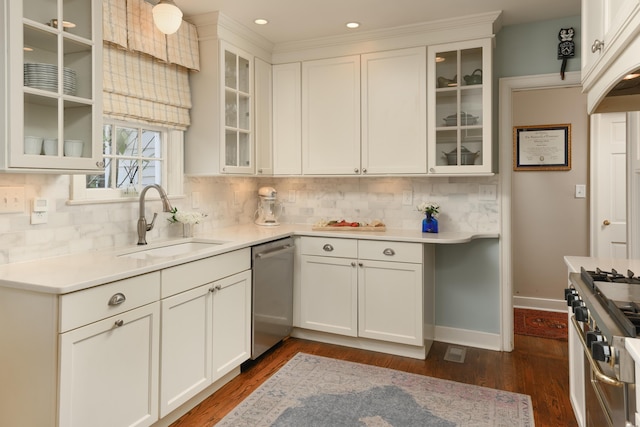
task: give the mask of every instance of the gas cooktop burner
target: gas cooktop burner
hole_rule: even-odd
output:
[[[640,277],[636,277],[634,271],[628,270],[626,275],[621,274],[614,269],[610,271],[604,271],[597,267],[595,271],[589,271],[582,268],[582,275],[585,280],[593,286],[593,282],[606,282],[617,283],[640,284]]]

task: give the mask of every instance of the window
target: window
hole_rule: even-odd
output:
[[[137,197],[142,188],[151,184],[159,184],[170,194],[181,194],[182,162],[182,132],[156,126],[106,120],[103,129],[103,150],[104,174],[74,176],[72,187],[72,201],[120,201],[124,198]],[[179,167],[169,165],[169,158],[173,164],[179,162]]]

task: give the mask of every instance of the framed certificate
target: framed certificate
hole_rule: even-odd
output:
[[[560,124],[558,125],[520,126],[513,127],[514,146],[513,151],[513,171],[533,171],[537,170],[556,171],[571,170],[571,124]]]

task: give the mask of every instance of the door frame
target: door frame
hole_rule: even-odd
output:
[[[499,158],[499,167],[501,194],[500,210],[501,214],[500,276],[501,286],[501,325],[502,351],[513,351],[513,313],[512,236],[511,232],[512,222],[512,214],[511,201],[513,152],[512,131],[513,121],[512,94],[517,91],[575,87],[581,86],[581,72],[567,72],[564,81],[560,79],[558,73],[504,78],[499,79]]]

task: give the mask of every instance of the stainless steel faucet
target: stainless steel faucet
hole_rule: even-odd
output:
[[[145,216],[145,196],[147,191],[151,188],[155,188],[160,195],[163,206],[163,212],[169,212],[173,209],[165,191],[162,187],[156,184],[152,184],[143,188],[140,194],[139,203],[139,217],[137,225],[138,237],[138,245],[147,245],[146,236],[146,232],[152,230],[158,213],[154,213],[153,219],[149,225],[147,222]]]

